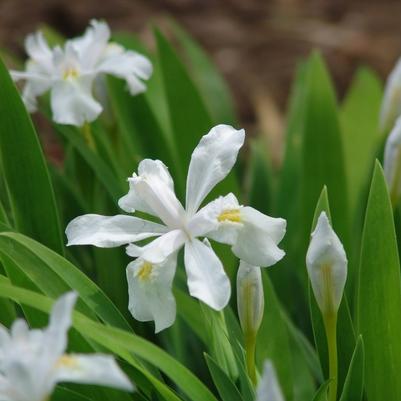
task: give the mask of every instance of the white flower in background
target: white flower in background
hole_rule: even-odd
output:
[[[50,98],[53,120],[58,123],[79,126],[96,119],[102,110],[102,106],[93,96],[93,87],[96,79],[105,74],[109,74],[125,80],[132,95],[143,92],[146,88],[143,81],[150,78],[152,71],[152,66],[149,60],[139,53],[126,49],[115,43],[109,42],[110,36],[110,29],[106,23],[93,20],[83,36],[67,41],[63,47],[50,48],[41,32],[29,35],[25,42],[25,47],[29,57],[24,72],[10,71],[14,80],[26,80],[23,92],[23,99],[29,111],[35,111],[37,106],[37,97],[50,90]]]
[[[130,189],[128,194],[119,200],[119,206],[125,211],[131,213],[138,211],[147,213],[160,219],[163,224],[152,222],[132,216],[119,215],[111,217],[90,214],[75,218],[66,229],[69,245],[79,245],[90,244],[101,247],[110,247],[128,244],[127,254],[138,259],[129,265],[127,272],[130,289],[130,310],[135,318],[142,321],[155,320],[157,332],[169,326],[175,321],[175,303],[171,290],[176,264],[176,253],[184,246],[184,261],[190,294],[217,310],[224,308],[230,297],[230,283],[221,262],[209,244],[197,239],[207,237],[231,245],[235,255],[253,265],[271,266],[285,255],[277,246],[285,234],[286,221],[282,219],[269,217],[250,207],[241,206],[233,194],[221,197],[198,210],[208,193],[227,176],[235,163],[238,153],[244,142],[245,132],[226,125],[218,125],[202,138],[192,155],[187,178],[186,210],[175,195],[173,180],[162,161],[145,159],[139,164],[138,173],[129,178]],[[153,237],[157,237],[143,247],[133,243]]]
[[[48,400],[58,382],[69,382],[102,385],[130,391],[134,390],[133,386],[111,356],[99,354],[86,355],[82,354],[64,354],[68,341],[67,332],[71,325],[71,313],[77,297],[76,293],[70,292],[61,297],[55,304],[52,310],[48,327],[42,330],[38,329],[29,330],[26,322],[20,319],[15,321],[9,331],[0,325],[0,401],[43,401]]]
[[[393,70],[390,74],[387,80],[384,93],[381,110],[380,119],[380,128],[385,131],[390,130],[393,126],[396,120],[401,114],[401,59],[399,59],[396,65]]]
[[[401,193],[401,118],[398,118],[394,127],[388,137],[385,146],[383,165],[385,175],[388,186],[393,203],[400,197]]]
[[[242,329],[245,335],[256,336],[263,318],[264,306],[264,297],[263,286],[260,267],[254,266],[242,261],[241,260],[237,275],[237,301],[238,313]]]
[[[267,360],[264,364],[264,371],[259,384],[257,388],[256,401],[284,401],[284,397],[279,383],[275,369],[271,361]]]
[[[308,273],[314,294],[319,307],[324,315],[335,314],[337,313],[342,298],[347,276],[347,259],[345,251],[341,242],[331,226],[328,217],[324,211],[320,215],[307,252],[306,261]]]

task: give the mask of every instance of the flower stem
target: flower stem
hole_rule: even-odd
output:
[[[337,312],[333,313],[330,313],[324,316],[324,322],[325,328],[328,347],[329,361],[329,378],[331,381],[329,385],[329,394],[328,401],[336,401],[337,397],[338,368],[337,351]]]
[[[95,141],[94,141],[90,124],[87,122],[85,122],[83,126],[81,128],[82,133],[84,137],[85,141],[89,148],[95,151],[96,149]]]
[[[245,342],[246,362],[247,370],[249,377],[254,385],[256,386],[257,382],[256,374],[255,359],[256,339],[256,335],[252,333],[249,333],[245,335]]]

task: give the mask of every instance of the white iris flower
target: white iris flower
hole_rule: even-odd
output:
[[[137,259],[128,266],[127,273],[130,290],[129,308],[134,317],[141,321],[155,320],[157,332],[169,326],[175,321],[176,305],[171,289],[176,267],[177,252],[184,246],[184,261],[190,294],[216,310],[221,310],[227,305],[231,292],[229,280],[219,259],[207,241],[198,239],[207,237],[232,246],[233,254],[252,265],[269,266],[280,260],[285,254],[277,245],[285,234],[286,220],[269,217],[250,207],[241,206],[233,193],[219,198],[198,210],[205,198],[216,185],[227,176],[235,163],[238,153],[244,142],[245,132],[226,125],[218,125],[202,138],[192,155],[187,178],[186,201],[185,209],[175,195],[173,180],[162,161],[145,159],[139,164],[138,173],[129,178],[130,189],[128,194],[119,200],[119,206],[125,211],[131,213],[138,211],[147,213],[160,219],[163,225],[132,216],[120,215],[110,217],[91,214],[75,218],[66,229],[69,245],[79,245],[90,244],[101,247],[111,247],[128,244],[127,254]],[[134,243],[153,237],[157,237],[143,247]]]
[[[264,368],[262,377],[259,384],[257,388],[256,401],[284,401],[284,397],[279,383],[275,369],[271,361],[267,360],[264,364]]]
[[[109,74],[125,80],[132,95],[143,92],[146,88],[143,81],[149,79],[152,73],[152,65],[148,59],[140,54],[131,50],[127,51],[120,45],[110,42],[110,29],[106,23],[93,20],[83,36],[67,41],[63,47],[50,48],[42,33],[38,32],[28,36],[25,42],[25,47],[29,57],[24,72],[10,71],[14,80],[26,80],[23,92],[23,99],[29,111],[34,112],[37,107],[37,97],[50,90],[51,107],[54,121],[61,124],[69,124],[81,127],[86,122],[94,121],[102,111],[102,106],[93,96],[93,87],[96,79],[105,74]]]
[[[15,321],[9,331],[0,325],[0,401],[43,401],[47,400],[58,382],[69,382],[102,385],[132,391],[133,387],[124,373],[120,370],[113,357],[101,354],[86,355],[82,354],[65,354],[68,339],[67,333],[71,325],[71,313],[77,298],[76,293],[70,292],[61,297],[55,304],[52,310],[48,327],[42,330],[38,329],[29,330],[26,322],[20,319]]]

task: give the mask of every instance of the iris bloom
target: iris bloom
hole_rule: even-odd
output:
[[[386,142],[384,154],[383,166],[386,179],[389,189],[392,202],[395,204],[399,198],[401,194],[401,118],[397,119],[397,120],[395,125],[388,137]]]
[[[307,252],[306,260],[308,273],[314,294],[319,307],[324,315],[336,314],[338,310],[342,297],[347,275],[347,257],[343,245],[332,228],[325,212],[321,212]]]
[[[92,95],[95,80],[106,73],[123,79],[127,82],[128,90],[133,95],[143,92],[146,88],[142,81],[150,78],[152,71],[152,66],[149,60],[140,54],[131,50],[127,51],[120,45],[110,42],[110,29],[106,23],[93,20],[83,36],[67,41],[63,47],[50,48],[42,33],[38,32],[28,36],[25,42],[25,46],[29,59],[23,72],[15,71],[11,72],[13,79],[26,81],[23,91],[23,99],[29,111],[34,112],[37,107],[37,97],[50,90],[50,101],[54,121],[61,124],[69,124],[81,127],[85,122],[90,122],[96,119],[103,109],[101,105]]]
[[[0,325],[0,401],[43,401],[48,399],[57,383],[62,382],[82,383],[109,386],[129,391],[133,390],[133,386],[112,357],[100,354],[85,355],[81,354],[65,354],[68,339],[67,332],[71,325],[71,313],[77,297],[76,293],[70,292],[61,297],[55,304],[52,310],[48,327],[42,330],[38,329],[29,330],[26,321],[19,319],[14,322],[10,331]]]
[[[382,130],[386,131],[390,130],[393,126],[396,120],[401,114],[401,59],[400,59],[389,76],[386,83],[383,99],[380,117],[380,125]]]
[[[264,365],[263,375],[258,386],[257,390],[256,401],[284,401],[284,397],[277,377],[275,369],[271,361],[267,360]]]
[[[230,297],[230,283],[222,264],[207,240],[200,240],[206,237],[230,245],[235,255],[253,265],[270,266],[282,258],[285,253],[276,246],[284,236],[286,223],[283,219],[269,217],[250,207],[241,206],[233,194],[221,197],[200,208],[203,201],[216,184],[225,178],[235,163],[238,153],[244,142],[245,132],[225,125],[218,125],[202,138],[192,155],[187,178],[186,201],[185,209],[175,195],[173,180],[162,161],[145,159],[139,164],[138,173],[129,178],[130,189],[128,194],[119,200],[119,206],[125,211],[131,213],[138,211],[147,213],[159,219],[161,224],[132,216],[120,215],[109,217],[91,214],[76,218],[67,227],[68,246],[90,244],[101,247],[111,247],[128,244],[127,254],[138,259],[128,265],[127,273],[130,296],[129,308],[134,317],[141,321],[155,320],[157,332],[174,323],[176,308],[171,289],[176,267],[177,253],[184,246],[184,261],[190,294],[216,310],[220,310],[226,306]],[[156,238],[142,247],[135,243],[152,237]]]

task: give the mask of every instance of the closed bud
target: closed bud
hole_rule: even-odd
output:
[[[245,335],[256,335],[262,320],[264,309],[264,295],[260,267],[254,266],[242,261],[241,260],[237,276],[237,300],[238,312],[241,326]]]
[[[380,128],[385,131],[389,130],[393,127],[396,120],[401,114],[401,59],[400,59],[393,70],[390,74],[387,80],[384,93],[380,117]]]
[[[325,212],[321,212],[316,227],[312,235],[311,241],[307,252],[306,261],[308,273],[314,294],[319,307],[324,316],[335,315],[337,312],[342,298],[347,275],[347,258],[343,246],[338,237],[332,228]]]

